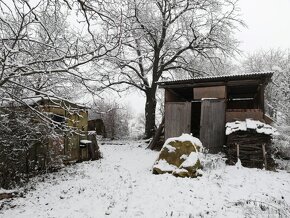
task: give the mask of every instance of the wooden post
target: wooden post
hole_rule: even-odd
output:
[[[240,153],[239,149],[239,145],[240,144],[236,143],[236,147],[237,155],[237,162],[239,159],[239,153]]]
[[[263,157],[265,169],[267,169],[267,161],[266,154],[265,143],[262,144]]]

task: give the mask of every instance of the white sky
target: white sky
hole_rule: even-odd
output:
[[[242,42],[240,49],[245,52],[252,52],[259,49],[279,48],[285,49],[290,48],[290,0],[240,0],[239,3],[241,10],[242,17],[246,24],[247,24],[248,28],[241,28],[241,31],[237,34],[237,38]]]

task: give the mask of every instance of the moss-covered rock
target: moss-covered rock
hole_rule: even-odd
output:
[[[153,167],[153,173],[156,174],[171,173],[176,176],[185,177],[197,177],[197,170],[201,168],[201,165],[198,156],[199,151],[202,149],[202,145],[199,139],[187,134],[183,134],[182,136],[168,139],[163,146],[161,150],[158,158]]]

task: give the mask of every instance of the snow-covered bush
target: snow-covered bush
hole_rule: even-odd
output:
[[[276,157],[275,161],[278,165],[278,168],[290,171],[290,127],[288,126],[281,126],[283,127],[278,127],[278,130],[280,134],[274,137],[273,140],[273,145],[276,150],[276,152],[275,157]]]
[[[127,107],[123,106],[119,104],[115,101],[106,101],[102,100],[94,103],[94,105],[90,111],[90,115],[91,119],[97,119],[95,118],[101,119],[103,120],[106,132],[106,137],[109,138],[114,139],[127,138],[129,135],[129,127],[130,113]]]
[[[59,156],[54,154],[52,149],[48,149],[48,140],[58,136],[58,133],[48,124],[37,120],[35,114],[27,110],[22,110],[19,108],[11,108],[7,111],[2,108],[0,111],[0,187],[6,188],[10,188],[16,185],[20,185],[27,181],[28,178],[36,172],[41,171],[46,171],[50,169],[59,168],[62,162]]]

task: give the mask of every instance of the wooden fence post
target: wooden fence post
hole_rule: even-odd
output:
[[[267,161],[266,154],[265,143],[263,144],[262,145],[263,157],[265,169],[267,169]]]
[[[237,162],[239,159],[240,152],[239,149],[239,145],[240,144],[236,143],[236,147],[237,155]]]

